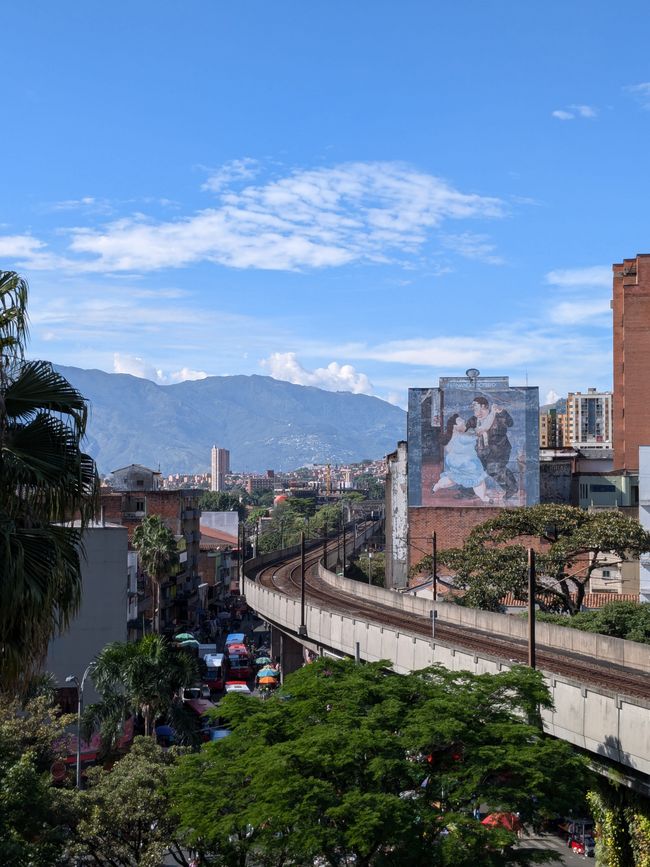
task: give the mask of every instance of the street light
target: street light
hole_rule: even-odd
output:
[[[75,675],[68,675],[65,679],[66,683],[73,683],[76,685],[78,697],[77,722],[77,739],[76,762],[76,787],[79,791],[81,787],[81,718],[83,710],[83,692],[86,679],[88,675],[95,665],[94,660],[86,667],[80,682]]]

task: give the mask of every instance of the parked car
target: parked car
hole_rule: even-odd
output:
[[[568,845],[575,854],[582,855],[585,857],[595,857],[595,840],[591,837],[587,836],[582,839],[578,839],[570,838]]]
[[[226,693],[237,693],[249,695],[253,694],[245,681],[227,681],[225,685],[225,689]]]

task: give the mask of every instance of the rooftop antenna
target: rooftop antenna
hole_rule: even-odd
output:
[[[475,368],[471,368],[465,371],[466,375],[469,379],[472,384],[473,389],[476,390],[476,381],[480,375],[480,371]]]

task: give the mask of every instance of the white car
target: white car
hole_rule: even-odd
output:
[[[246,682],[244,681],[230,681],[225,683],[225,689],[226,693],[239,693],[244,694],[251,695],[251,691]]]

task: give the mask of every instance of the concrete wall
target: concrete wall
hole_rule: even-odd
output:
[[[644,774],[650,774],[650,702],[618,695],[615,691],[595,690],[571,679],[546,673],[545,677],[555,708],[542,713],[545,730],[593,753],[611,758]],[[405,674],[438,663],[453,671],[470,671],[476,674],[497,673],[510,667],[497,658],[464,651],[439,641],[432,642],[423,638],[307,604],[305,617],[309,646],[319,648],[321,652],[340,651],[367,661],[386,660],[397,673]],[[245,591],[249,604],[270,622],[295,634],[300,623],[300,603],[245,579]],[[406,598],[399,594],[390,594],[398,598]]]
[[[388,471],[386,486],[386,538],[389,548],[386,564],[386,587],[402,588],[408,586],[408,508],[407,443],[402,441],[395,452],[387,457]]]
[[[65,687],[66,675],[77,675],[80,679],[86,667],[106,644],[113,641],[127,641],[127,598],[128,584],[127,529],[118,525],[94,526],[84,531],[83,538],[85,556],[82,562],[82,598],[80,610],[64,634],[54,639],[50,644],[44,670],[54,674],[60,687]],[[89,683],[85,696],[87,702],[95,700],[96,695]]]
[[[613,663],[650,673],[650,645],[608,637],[547,623],[539,622],[536,627],[537,644],[595,658],[607,659]],[[435,606],[440,620],[479,630],[483,632],[527,640],[527,620],[518,617],[462,607],[451,603],[436,602]],[[319,573],[321,578],[340,590],[407,612],[428,618],[433,602],[408,594],[400,593],[339,577],[321,568]]]

